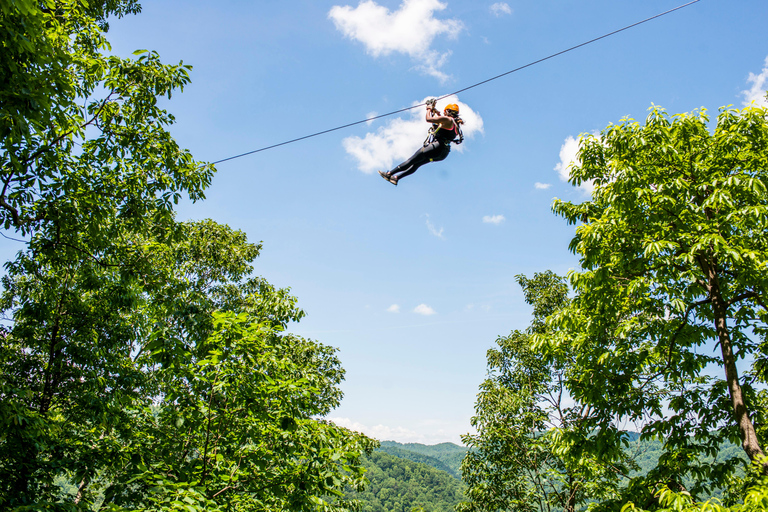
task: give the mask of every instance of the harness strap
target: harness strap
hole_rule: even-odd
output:
[[[428,130],[428,135],[423,144],[423,148],[430,144],[436,140],[436,132],[440,129],[439,124],[433,122],[432,127]],[[445,144],[448,145],[452,142],[458,145],[462,143],[464,139],[463,133],[461,129],[460,124],[454,120],[453,122],[457,135],[453,139],[449,141],[445,141]]]
[[[453,142],[458,145],[462,143],[464,139],[463,133],[461,129],[460,124],[454,121],[455,126],[458,133],[457,137],[451,142]]]

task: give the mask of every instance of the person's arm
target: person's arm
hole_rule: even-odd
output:
[[[436,117],[439,117],[439,111],[437,110],[432,106],[428,104],[426,107],[426,121],[432,123],[436,123]]]
[[[439,111],[435,109],[430,109],[428,106],[426,117],[426,121],[430,123],[436,123],[442,128],[449,130],[453,128],[453,120],[451,117],[440,115]]]

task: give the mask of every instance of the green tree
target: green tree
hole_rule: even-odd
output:
[[[177,146],[166,129],[173,117],[157,106],[157,99],[188,83],[188,67],[163,65],[156,54],[146,53],[135,60],[104,56],[106,17],[139,10],[133,1],[82,2],[21,0],[0,2],[0,29],[2,33],[0,101],[0,217],[4,227],[30,239],[25,250],[7,265],[2,306],[13,322],[3,345],[1,466],[2,505],[28,503],[55,495],[54,476],[72,468],[75,461],[84,460],[77,447],[97,446],[100,433],[84,431],[78,436],[69,427],[106,416],[116,423],[124,422],[124,402],[136,398],[135,387],[141,376],[131,363],[131,352],[137,337],[133,319],[143,296],[164,280],[169,266],[160,264],[153,255],[182,233],[173,217],[173,203],[184,191],[194,200],[202,198],[213,169],[199,164]]]
[[[372,441],[318,419],[338,403],[343,372],[332,348],[284,333],[288,323],[304,316],[288,293],[250,275],[260,247],[247,242],[243,234],[211,222],[177,223],[173,206],[184,194],[194,201],[203,198],[214,168],[196,161],[173,140],[167,128],[174,120],[156,101],[189,83],[188,65],[163,65],[156,53],[141,51],[131,60],[107,55],[107,18],[139,11],[136,1],[0,0],[0,218],[4,228],[28,239],[26,246],[6,267],[0,306],[11,321],[0,345],[0,506],[3,510],[88,509],[94,506],[116,510],[240,510],[345,508],[350,504],[340,500],[332,507],[325,498],[361,482],[360,454],[372,448]],[[70,496],[57,483],[63,481],[77,489]]]
[[[472,424],[478,434],[464,436],[463,441],[470,449],[462,464],[463,479],[468,484],[467,501],[461,504],[460,510],[574,511],[589,501],[614,496],[621,476],[628,474],[630,467],[634,467],[621,450],[622,435],[616,430],[610,446],[615,450],[610,454],[593,439],[590,430],[582,425],[590,410],[581,403],[570,404],[564,384],[571,362],[567,354],[561,354],[556,358],[546,358],[534,345],[533,336],[547,336],[550,332],[545,320],[568,304],[568,288],[563,279],[548,270],[529,279],[524,276],[517,276],[527,303],[533,306],[533,321],[526,331],[513,331],[510,335],[497,339],[497,346],[488,351],[488,377],[480,386]]]
[[[571,182],[576,185],[589,181],[595,185],[591,200],[578,204],[556,200],[552,209],[578,227],[569,248],[580,256],[581,270],[569,276],[576,296],[568,307],[557,313],[552,324],[558,336],[539,336],[536,343],[551,356],[568,352],[573,358],[564,383],[572,398],[591,407],[584,425],[599,437],[626,422],[640,422],[644,438],[658,438],[665,444],[657,466],[644,476],[631,479],[624,496],[640,504],[653,502],[654,489],[665,485],[678,492],[685,477],[694,482],[689,490],[695,498],[713,486],[724,487],[738,463],[736,459],[705,464],[703,456],[716,454],[725,439],[738,444],[753,462],[764,455],[754,424],[764,422],[765,411],[757,405],[755,383],[766,380],[766,334],[768,279],[768,127],[765,108],[722,109],[712,131],[705,111],[670,116],[655,106],[643,126],[629,118],[604,130],[600,135],[582,137],[578,164],[571,168]],[[755,360],[751,370],[739,376],[738,362]],[[706,369],[719,366],[724,378],[712,377]],[[709,349],[716,345],[719,355]]]
[[[720,500],[713,498],[703,502],[696,502],[688,492],[674,492],[664,486],[655,493],[659,506],[654,508],[654,512],[752,512],[768,510],[768,480],[764,478],[757,480],[761,482],[740,495],[739,503],[730,507],[724,506]],[[621,508],[621,512],[648,512],[630,502]],[[753,464],[754,473],[762,473],[762,464]]]
[[[85,257],[97,257],[102,249],[119,245],[121,230],[145,232],[152,228],[167,230],[172,221],[172,205],[186,192],[193,200],[202,199],[204,188],[210,183],[213,167],[195,162],[188,151],[180,149],[166,129],[174,118],[157,105],[157,97],[168,96],[189,82],[188,65],[163,65],[156,53],[140,51],[138,59],[122,59],[102,53],[110,47],[100,26],[106,17],[139,10],[134,0],[94,2],[91,7],[74,0],[49,0],[41,3],[30,0],[0,1],[3,52],[0,56],[0,93],[1,189],[0,194],[0,218],[4,227],[36,239],[44,238],[55,252],[74,251]],[[38,243],[38,251],[47,248]]]
[[[260,250],[231,228],[206,221],[179,225],[182,235],[178,243],[156,247],[148,267],[165,270],[154,286],[136,285],[132,296],[122,296],[126,269],[119,265],[102,267],[91,261],[82,262],[55,291],[62,295],[51,305],[49,282],[39,266],[29,275],[27,266],[11,266],[5,281],[4,306],[13,310],[14,326],[6,335],[1,354],[2,423],[0,450],[0,499],[4,508],[27,505],[32,511],[44,506],[109,507],[113,510],[170,510],[180,502],[199,510],[297,510],[317,507],[339,511],[352,505],[340,498],[343,487],[361,488],[363,480],[359,457],[374,447],[372,440],[318,419],[338,405],[343,371],[333,349],[284,332],[288,323],[304,316],[286,290],[277,290],[262,279],[250,277],[251,263]],[[76,493],[66,496],[53,481],[62,477],[76,486]],[[158,273],[134,277],[156,280]]]

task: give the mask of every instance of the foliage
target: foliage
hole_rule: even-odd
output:
[[[766,393],[757,389],[768,380],[767,280],[768,250],[768,117],[764,108],[722,109],[711,132],[705,111],[671,116],[655,106],[643,126],[629,118],[597,135],[582,137],[578,163],[571,168],[572,184],[594,183],[593,198],[578,205],[556,199],[553,210],[578,226],[570,249],[580,256],[581,269],[568,275],[574,297],[569,300],[553,274],[519,280],[535,310],[531,328],[499,339],[488,355],[489,376],[481,387],[473,422],[479,433],[464,440],[471,448],[463,467],[469,498],[461,510],[575,510],[578,503],[595,511],[634,507],[638,510],[715,510],[715,500],[705,504],[700,500],[721,492],[725,506],[744,511],[764,498],[756,476],[742,477],[746,457],[766,472],[761,444],[765,430]],[[657,456],[643,459],[636,448],[658,441]],[[726,457],[721,452],[732,443],[742,448],[745,457]],[[751,362],[750,370],[739,376],[738,365]],[[632,443],[631,430],[640,430],[639,443]],[[564,395],[572,405],[562,408],[557,404]],[[717,366],[724,379],[711,375]]]
[[[656,497],[658,501],[658,508],[653,509],[657,512],[754,512],[768,510],[768,480],[764,477],[757,479],[759,483],[746,489],[739,500],[741,503],[730,507],[724,506],[720,500],[713,498],[703,502],[696,502],[688,491],[674,492],[665,486],[656,492]],[[630,502],[621,507],[621,512],[649,512],[635,506]],[[762,464],[753,464],[754,474],[762,473]]]
[[[708,131],[706,112],[670,116],[654,106],[643,127],[629,118],[581,141],[580,164],[571,168],[572,183],[594,182],[593,199],[577,204],[556,200],[553,209],[572,223],[580,223],[570,248],[581,257],[581,271],[569,275],[576,296],[568,307],[558,311],[550,321],[554,335],[536,336],[537,347],[555,359],[569,358],[564,384],[573,399],[591,408],[582,425],[615,449],[620,448],[614,433],[621,425],[633,422],[642,425],[642,439],[661,439],[664,448],[657,465],[645,476],[631,478],[617,503],[629,500],[646,507],[658,501],[653,490],[665,485],[677,492],[685,490],[695,498],[710,493],[713,487],[725,488],[739,465],[738,459],[703,462],[716,454],[725,440],[741,445],[749,459],[758,460],[763,452],[754,425],[765,422],[754,384],[765,379],[765,344],[768,241],[768,124],[764,108],[722,109],[713,132]],[[737,362],[754,358],[753,370],[740,377]],[[707,370],[716,364],[726,379],[713,378]],[[682,484],[685,479],[693,482],[688,490]]]
[[[377,450],[363,460],[367,476],[370,482],[367,488],[361,492],[350,491],[349,496],[361,500],[363,512],[410,512],[415,509],[425,512],[440,512],[452,510],[462,497],[464,486],[461,482],[446,472],[427,465],[402,458]]]
[[[120,247],[126,232],[170,229],[173,205],[185,192],[194,200],[202,198],[204,189],[210,182],[213,166],[197,164],[188,152],[179,148],[166,129],[174,118],[157,105],[157,97],[168,96],[189,82],[188,65],[162,65],[156,53],[140,51],[138,59],[122,59],[100,53],[110,47],[97,23],[108,15],[136,11],[135,2],[111,0],[88,7],[75,0],[50,0],[39,3],[27,0],[0,3],[0,13],[4,34],[0,65],[4,79],[0,92],[0,125],[2,188],[0,195],[0,223],[34,239],[37,249],[95,258],[108,247]]]
[[[467,454],[468,448],[449,443],[444,443],[437,445],[426,445],[414,443],[403,444],[391,441],[382,441],[380,447],[375,451],[416,462],[422,463],[445,472],[453,456],[460,454]],[[440,495],[440,488],[434,489],[434,482],[441,486],[440,480],[414,479],[413,474],[401,471],[396,474],[384,470],[385,478],[376,477],[376,481],[363,492],[354,495],[362,501],[363,509],[374,507],[385,508],[377,497],[381,490],[380,482],[392,478],[387,487],[402,489],[413,489],[409,493],[417,497],[425,508],[435,507],[435,502],[430,500],[429,496]],[[628,432],[627,437],[628,442],[624,450],[628,458],[636,465],[636,469],[629,472],[629,476],[642,476],[655,468],[663,451],[663,444],[657,440],[640,440],[638,433]],[[733,486],[726,489],[716,489],[713,496],[724,501],[741,502],[742,498],[759,479],[759,475],[751,479],[733,479]],[[736,457],[746,458],[740,446],[728,443],[722,446],[716,458],[706,458],[705,463]],[[389,503],[396,510],[408,505]],[[576,509],[584,511],[590,502],[586,502]],[[371,466],[378,467],[374,460],[368,459]],[[690,485],[691,481],[684,479],[683,484]],[[375,470],[369,469],[367,477]],[[716,500],[709,500],[713,503],[720,503]],[[498,468],[502,473],[505,468]],[[508,510],[516,510],[512,506]],[[379,468],[374,471],[383,471]]]
[[[665,451],[664,444],[657,439],[640,439],[640,435],[636,433],[629,434],[636,439],[630,441],[624,450],[637,465],[638,469],[629,473],[629,477],[643,476],[654,470],[657,466]],[[741,446],[726,442],[719,447],[716,456],[700,456],[702,464],[708,464],[719,463],[731,459],[737,459],[739,466],[749,462]],[[729,488],[721,488],[713,487],[710,494],[713,497],[721,497],[723,492],[727,492]],[[682,479],[681,483],[684,488],[691,488],[694,482],[690,476]],[[744,472],[740,467],[736,472],[736,477],[744,477]]]
[[[312,417],[327,413],[338,401],[328,402],[320,399],[331,383],[336,384],[340,378],[338,363],[328,348],[291,336],[279,336],[269,322],[250,322],[246,314],[215,314],[214,332],[199,349],[200,357],[193,354],[178,367],[158,372],[163,399],[155,414],[145,414],[140,435],[132,436],[130,449],[120,451],[121,464],[105,491],[106,499],[129,509],[153,508],[147,504],[174,501],[193,489],[201,498],[201,510],[303,510],[318,505],[331,509],[319,499],[326,494],[339,494],[344,485],[362,486],[362,468],[349,466],[372,447],[364,438]],[[163,480],[163,488],[158,490],[158,479]]]
[[[533,306],[533,322],[525,332],[517,331],[497,340],[497,347],[488,351],[488,377],[481,385],[472,422],[478,434],[464,436],[463,441],[470,447],[462,466],[464,480],[468,485],[467,502],[461,504],[461,510],[528,510],[532,511],[575,510],[589,501],[613,496],[620,477],[636,467],[621,451],[621,443],[628,444],[628,437],[615,432],[614,445],[604,445],[582,426],[589,410],[579,403],[568,404],[563,382],[571,361],[547,359],[533,346],[533,335],[547,336],[546,318],[568,305],[567,288],[562,277],[546,271],[529,279],[518,275],[527,302]],[[610,466],[603,461],[607,456],[611,459]],[[608,448],[614,449],[617,453],[605,453]]]
[[[343,371],[333,349],[286,333],[287,324],[304,316],[289,293],[250,275],[260,246],[248,243],[243,234],[210,221],[178,223],[173,208],[182,195],[201,200],[215,170],[178,146],[167,130],[174,118],[157,104],[189,82],[188,65],[163,65],[155,52],[140,51],[130,60],[107,55],[107,18],[139,11],[135,0],[104,0],[86,3],[78,0],[0,0],[0,223],[29,242],[6,267],[0,306],[11,322],[0,345],[0,509],[7,510],[268,510],[346,509],[354,505],[340,498],[341,489],[363,483],[359,457],[373,447],[373,441],[319,419],[339,403]]]
[[[363,483],[358,458],[374,446],[368,439],[317,419],[338,405],[343,371],[333,349],[283,332],[287,323],[304,315],[284,290],[276,290],[260,279],[233,281],[251,270],[249,262],[259,251],[242,234],[207,221],[183,225],[183,240],[155,256],[156,267],[169,262],[167,280],[121,309],[109,311],[120,299],[108,283],[120,280],[121,267],[87,268],[92,289],[80,283],[87,277],[74,274],[54,310],[77,313],[55,315],[47,329],[34,314],[45,299],[34,294],[42,287],[31,275],[13,273],[6,280],[6,304],[24,304],[13,313],[16,323],[7,336],[3,351],[2,443],[0,449],[2,496],[5,506],[62,501],[83,506],[100,502],[114,510],[166,510],[181,502],[201,510],[336,509],[349,506],[341,500],[333,508],[321,498]],[[52,481],[63,474],[78,487],[76,495],[62,496]],[[51,349],[50,333],[57,328],[56,345]]]

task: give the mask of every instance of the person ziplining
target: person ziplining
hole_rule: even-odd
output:
[[[400,179],[413,173],[426,163],[444,160],[450,152],[451,143],[460,144],[464,141],[460,125],[465,122],[459,117],[459,108],[457,104],[450,104],[445,107],[442,116],[436,106],[436,99],[431,99],[426,102],[426,121],[433,124],[428,137],[421,148],[407,160],[388,172],[379,171],[380,176],[396,186]]]
[[[461,93],[556,57],[656,19],[699,2],[701,0],[692,0],[684,4],[602,35],[528,63],[513,69],[463,88],[443,97]],[[414,109],[422,105],[415,105],[394,111],[324,130],[249,151],[211,162],[214,165],[300,141],[361,124]],[[393,174],[397,169],[409,163],[413,164],[413,160],[422,155],[427,148],[425,142],[425,147],[414,155],[410,159],[391,171],[386,173],[378,171],[384,178],[396,185],[398,179]],[[449,116],[439,116],[439,112],[434,107],[437,100],[431,100],[427,104],[427,121],[431,123],[430,114],[436,114],[432,119],[436,119]],[[430,161],[443,160],[449,152],[443,149],[444,155],[438,159],[432,158],[421,162],[407,173],[401,173],[400,177],[412,174],[420,166]],[[456,107],[456,113],[458,118],[458,106],[454,104],[447,107]],[[455,126],[460,135],[459,121]],[[450,126],[446,126],[446,130],[451,130]]]

